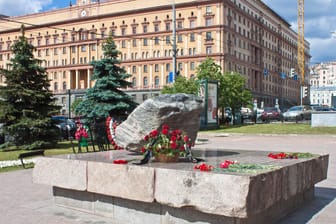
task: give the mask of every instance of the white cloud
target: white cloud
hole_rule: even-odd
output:
[[[0,0],[0,14],[11,16],[26,15],[24,14],[35,13],[41,11],[43,7],[52,3],[52,0]]]

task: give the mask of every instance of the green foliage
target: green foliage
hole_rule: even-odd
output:
[[[226,72],[223,78],[222,86],[221,84],[220,90],[223,96],[224,96],[221,100],[221,105],[225,107],[231,107],[233,110],[233,112],[240,110],[241,106],[243,106],[250,105],[252,101],[252,95],[251,91],[247,90],[245,87],[245,78],[240,75],[239,73],[231,72]]]
[[[80,98],[78,98],[74,100],[71,105],[71,111],[74,112],[75,112],[76,109],[80,102],[81,103],[83,100]]]
[[[176,80],[175,81],[172,86],[164,86],[162,90],[161,91],[162,94],[170,94],[181,93],[192,94],[197,95],[198,89],[198,85],[197,81],[193,78],[188,79],[185,77],[181,76],[177,76]]]
[[[197,71],[197,77],[199,80],[203,79],[207,79],[213,81],[218,81],[218,106],[221,108],[227,107],[231,107],[234,112],[239,110],[241,106],[250,106],[252,99],[252,95],[251,91],[247,90],[245,87],[245,78],[238,73],[230,72],[223,74],[220,66],[211,58],[207,58],[203,63],[198,66]]]
[[[136,107],[136,103],[133,101],[132,97],[121,90],[123,88],[131,87],[132,83],[125,80],[132,75],[126,73],[124,69],[119,66],[120,62],[117,57],[120,53],[117,49],[111,34],[103,45],[104,58],[100,60],[91,62],[94,68],[92,79],[96,81],[94,87],[89,89],[82,101],[77,106],[74,112],[85,117],[88,119],[89,123],[91,123],[97,118],[105,118],[109,116],[122,116],[131,111]]]
[[[22,146],[23,148],[32,149],[47,147],[55,143],[59,134],[51,120],[51,115],[57,113],[61,108],[56,106],[54,100],[52,92],[48,90],[50,85],[45,68],[40,66],[41,61],[33,57],[34,46],[30,45],[22,32],[17,42],[11,47],[14,57],[10,59],[9,69],[1,69],[0,72],[5,78],[5,86],[0,86],[0,111],[3,111],[0,115],[0,121],[5,123],[4,130],[5,134],[12,137],[8,143],[18,146]]]

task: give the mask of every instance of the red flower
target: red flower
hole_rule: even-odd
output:
[[[157,137],[159,133],[158,130],[154,130],[150,133],[150,137],[154,137],[153,138]]]
[[[223,168],[230,168],[228,167],[232,164],[238,163],[237,162],[229,160],[226,160],[220,164],[220,167]]]
[[[141,148],[141,153],[145,153],[146,152],[146,148],[144,147]]]
[[[126,160],[114,160],[113,163],[116,164],[126,164],[129,162]]]
[[[145,141],[148,141],[149,140],[149,136],[147,134],[144,138]]]
[[[185,134],[183,138],[185,143],[189,142],[189,137],[186,135]]]
[[[169,126],[167,124],[163,124],[162,127],[162,129],[166,129],[169,130]]]
[[[164,135],[168,135],[169,133],[169,129],[162,129],[161,133]]]
[[[195,165],[194,168],[195,169],[199,169],[200,171],[204,171],[206,172],[211,171],[213,170],[213,166],[205,164],[206,163],[203,163],[199,165]]]
[[[177,145],[175,141],[171,141],[170,143],[170,147],[173,149],[176,149],[177,147]]]
[[[171,136],[170,140],[174,142],[177,140],[177,136],[173,135],[174,136]]]

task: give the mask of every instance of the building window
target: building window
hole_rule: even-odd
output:
[[[143,28],[143,33],[147,33],[148,32],[148,28],[147,25],[144,25]]]
[[[183,29],[183,22],[182,21],[178,21],[177,28],[178,29]]]
[[[82,45],[81,48],[81,52],[86,52],[86,45]]]
[[[183,64],[182,63],[178,63],[178,70],[181,71],[183,70]]]
[[[134,26],[132,28],[132,34],[136,34],[137,32],[137,28],[138,27]]]
[[[38,50],[38,57],[41,57],[41,50]]]
[[[96,39],[96,33],[95,32],[91,32],[91,39]]]
[[[133,88],[136,87],[136,78],[134,76],[132,79],[132,86]]]
[[[48,45],[49,45],[49,39],[47,37],[45,40],[45,44]]]
[[[124,40],[122,40],[121,43],[122,48],[126,48],[126,41]]]
[[[154,31],[157,32],[159,31],[159,24],[155,24],[154,27]]]
[[[195,62],[190,62],[190,70],[195,70]]]
[[[76,46],[71,46],[71,53],[76,53]]]
[[[54,55],[58,55],[58,49],[56,48],[54,48]]]
[[[91,49],[92,51],[96,51],[96,44],[91,44]]]
[[[143,46],[148,46],[148,40],[149,39],[145,38],[143,40]]]
[[[126,35],[126,28],[122,28],[121,30],[121,34],[122,36]]]
[[[213,24],[213,18],[206,18],[205,21],[205,26],[212,26]]]
[[[166,29],[166,31],[170,31],[171,30],[170,25],[170,23],[166,23],[165,25]]]
[[[170,38],[170,36],[166,36],[166,44],[170,44],[171,43]]]
[[[157,76],[155,76],[154,80],[155,88],[158,88],[159,86],[159,77]]]
[[[207,46],[206,49],[206,53],[207,55],[212,54],[212,46]]]
[[[159,37],[156,36],[154,42],[155,45],[159,45]]]
[[[190,26],[189,24],[190,28],[195,28],[196,26],[196,20],[190,20]]]
[[[58,83],[56,81],[54,84],[54,89],[55,91],[58,90]]]
[[[132,41],[132,46],[135,47],[137,46],[137,41],[138,40],[134,39]]]
[[[67,88],[67,84],[64,80],[63,85],[63,90],[66,90]]]
[[[159,65],[157,64],[155,64],[154,69],[155,67],[155,72],[159,72]]]
[[[178,41],[179,43],[183,42],[183,38],[182,34],[179,34],[178,37]]]
[[[143,86],[146,87],[148,86],[148,79],[149,78],[145,77],[143,79]]]
[[[143,72],[146,73],[148,72],[148,67],[149,66],[145,65],[143,67]]]
[[[195,40],[195,34],[194,33],[190,33],[190,42],[194,42]]]
[[[66,54],[66,47],[63,47],[62,49],[62,53],[65,54]]]
[[[206,6],[206,13],[207,15],[212,14],[212,10],[211,6]]]
[[[212,39],[212,33],[210,32],[206,32],[206,41],[211,41]]]
[[[136,73],[137,71],[137,67],[136,66],[132,66],[132,73]]]
[[[170,64],[168,62],[166,65],[166,71],[169,72],[170,70]]]
[[[46,56],[49,56],[49,49],[46,49]]]

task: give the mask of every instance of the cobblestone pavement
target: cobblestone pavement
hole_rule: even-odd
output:
[[[208,135],[203,133],[198,136],[201,144],[197,144],[196,148],[238,149],[245,150],[310,152],[313,153],[330,155],[328,173],[328,178],[316,185],[315,199],[301,207],[295,212],[282,220],[277,224],[301,224],[305,223],[318,224],[328,224],[335,223],[336,217],[336,149],[336,136],[321,136],[311,135],[307,136],[291,135],[241,135],[237,134],[231,135]],[[54,205],[52,200],[51,189],[49,186],[40,185],[32,183],[32,169],[13,171],[13,172],[0,173],[0,224],[102,224],[113,223],[107,219],[81,212],[60,207]]]

